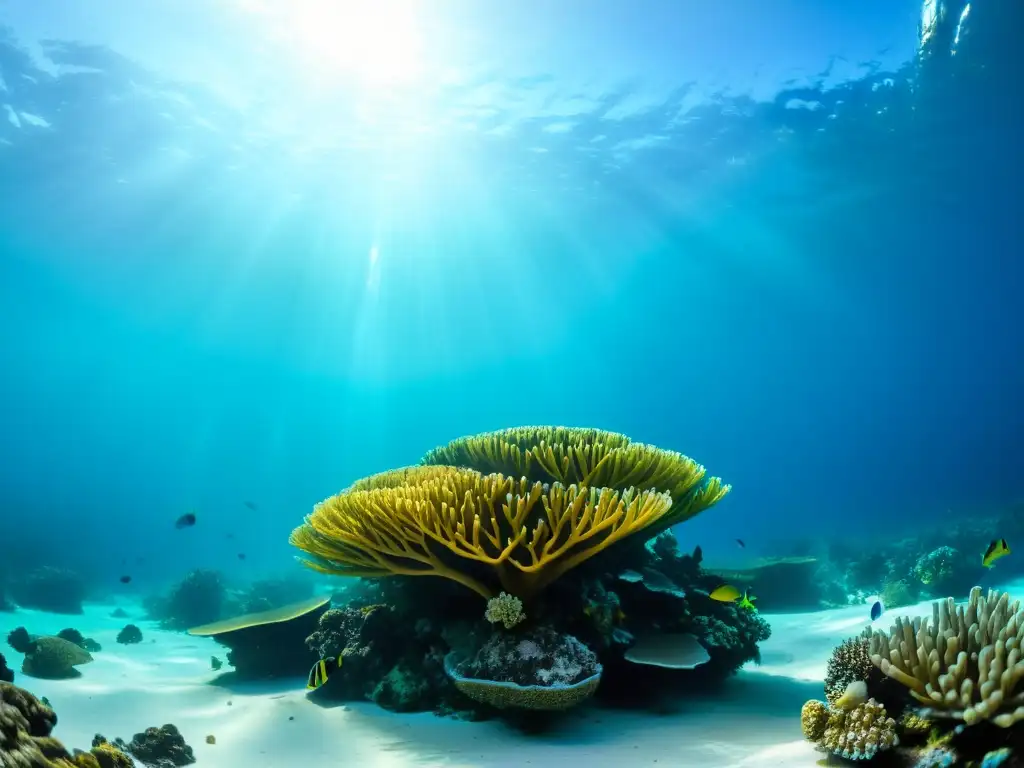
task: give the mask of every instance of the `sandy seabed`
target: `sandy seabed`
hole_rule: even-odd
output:
[[[495,721],[472,723],[426,714],[404,715],[389,713],[367,702],[324,707],[307,700],[303,680],[234,685],[230,689],[209,684],[218,674],[211,671],[210,656],[224,657],[224,649],[212,640],[162,630],[142,619],[138,605],[121,604],[129,619],[110,618],[113,604],[89,604],[82,616],[60,616],[26,610],[0,615],[0,637],[21,624],[35,634],[53,634],[70,625],[103,645],[80,678],[60,681],[37,680],[20,674],[21,655],[3,648],[19,684],[50,701],[60,719],[54,734],[70,747],[87,748],[95,733],[128,739],[146,727],[174,723],[195,751],[197,768],[413,768],[520,768],[527,766],[613,768],[649,766],[717,768],[811,767],[823,757],[800,736],[799,709],[808,698],[821,698],[825,666],[833,647],[867,626],[867,605],[800,614],[768,615],[773,637],[762,645],[762,663],[742,670],[715,694],[685,699],[669,712],[655,714],[587,707],[569,715],[558,727],[543,735],[526,735]],[[126,622],[134,622],[144,631],[142,644],[125,646],[115,642],[116,634]],[[930,602],[898,610],[901,615],[931,614]],[[892,617],[886,614],[875,623],[888,628]],[[1023,583],[1008,587],[1013,594],[1021,594]],[[214,735],[216,744],[206,744],[207,735]]]

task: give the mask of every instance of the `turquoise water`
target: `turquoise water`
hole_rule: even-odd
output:
[[[764,616],[806,609],[849,610],[909,578],[908,605],[943,595],[919,559],[950,545],[965,565],[946,591],[963,600],[973,582],[995,587],[1024,574],[1012,553],[992,572],[977,565],[988,540],[1018,533],[1024,447],[1020,226],[1020,7],[1009,1],[806,3],[516,2],[273,3],[268,0],[97,0],[79,9],[59,0],[0,5],[0,588],[45,565],[71,570],[91,621],[122,605],[134,620],[159,622],[153,602],[197,568],[216,572],[232,596],[260,581],[285,579],[281,602],[340,589],[346,579],[307,575],[288,536],[317,503],[367,475],[416,463],[426,452],[461,436],[536,423],[600,428],[691,457],[733,487],[722,503],[674,528],[681,553],[700,547],[708,569],[760,568],[766,558],[814,557],[819,568],[758,585]],[[768,713],[794,727],[803,689]],[[27,624],[17,613],[0,613],[0,630]],[[173,522],[191,510],[197,525],[179,530]],[[153,724],[117,722],[119,736]],[[790,659],[776,634],[773,653]]]

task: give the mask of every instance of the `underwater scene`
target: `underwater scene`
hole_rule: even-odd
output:
[[[522,768],[584,763],[590,768],[752,768],[862,765],[911,768],[1024,766],[1024,89],[1024,4],[1018,0],[692,1],[668,0],[0,0],[0,768]]]

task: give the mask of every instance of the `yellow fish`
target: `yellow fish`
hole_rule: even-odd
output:
[[[332,673],[341,667],[341,657],[328,657],[315,663],[310,672],[307,681],[306,690],[315,690],[325,684]]]
[[[1011,553],[1005,539],[992,540],[982,557],[982,565],[987,568],[991,568],[995,561]]]
[[[711,599],[722,602],[734,602],[742,596],[740,592],[736,587],[726,584],[717,588],[709,595]]]
[[[755,596],[751,595],[748,597],[747,591],[744,591],[742,598],[739,602],[739,607],[748,609],[753,611],[757,611],[757,608],[752,603],[758,599]]]

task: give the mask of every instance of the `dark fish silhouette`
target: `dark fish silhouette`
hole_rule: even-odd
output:
[[[175,525],[175,529],[182,529],[191,527],[196,524],[196,514],[190,512],[183,515],[176,520]]]
[[[131,582],[132,578],[130,575],[122,575],[119,580],[121,584],[127,584]]]
[[[736,538],[738,539],[734,539],[740,548],[745,548],[745,544],[742,539]]]
[[[239,560],[244,560],[247,558],[246,557],[245,553],[238,553],[237,557],[238,557]]]
[[[255,511],[258,509],[258,505],[254,502],[249,500],[243,502],[244,506],[253,511]]]
[[[883,605],[881,601],[875,601],[871,607],[870,613],[870,617],[872,621],[877,620],[882,614],[884,610]]]

